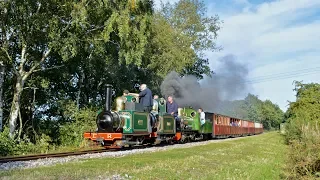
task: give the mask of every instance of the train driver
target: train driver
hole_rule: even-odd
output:
[[[153,102],[152,93],[150,89],[148,88],[147,88],[146,84],[142,84],[139,89],[140,89],[141,92],[139,93],[140,103],[143,105],[145,113],[146,112],[150,112],[152,110]]]

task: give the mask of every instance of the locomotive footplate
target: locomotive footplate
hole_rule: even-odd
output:
[[[124,134],[120,133],[97,133],[88,132],[84,133],[84,138],[87,139],[95,141],[111,141],[120,140],[122,139],[122,135]]]

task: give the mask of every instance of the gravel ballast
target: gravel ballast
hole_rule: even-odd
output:
[[[135,149],[123,151],[110,152],[106,152],[91,154],[80,155],[76,156],[72,156],[56,158],[50,158],[34,160],[26,161],[21,161],[2,163],[0,165],[0,170],[22,169],[33,168],[43,166],[49,166],[57,164],[61,164],[69,162],[76,162],[80,160],[86,159],[99,158],[105,158],[120,157],[134,154],[138,154],[156,152],[180,148],[187,148],[197,146],[205,145],[213,143],[218,143],[216,142],[235,140],[243,138],[241,136],[240,138],[232,139],[225,139],[213,140],[198,142],[182,144],[177,144],[160,147],[153,147],[141,149]]]

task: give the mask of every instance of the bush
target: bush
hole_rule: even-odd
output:
[[[3,132],[0,133],[0,155],[2,156],[17,155],[21,155],[29,153],[43,153],[48,151],[49,147],[49,143],[51,139],[47,136],[45,135],[41,135],[36,144],[31,143],[28,137],[24,136],[23,138],[14,140],[9,137],[9,128],[5,127],[3,131]]]
[[[300,130],[301,134],[299,138],[295,139],[289,138],[288,142],[290,147],[289,156],[289,161],[287,169],[289,179],[298,179],[304,177],[310,177],[319,176],[320,170],[320,132],[319,125],[311,126],[310,124],[302,126]],[[288,129],[289,132],[292,129]]]
[[[96,129],[96,109],[92,108],[85,108],[78,110],[75,104],[71,102],[63,104],[64,108],[63,120],[58,122],[44,121],[41,126],[39,134],[34,137],[32,143],[26,135],[19,139],[13,140],[9,137],[9,128],[5,127],[3,131],[4,132],[0,132],[0,156],[17,155],[27,154],[34,153],[45,153],[53,149],[60,148],[60,146],[73,148],[74,147],[79,148],[79,146],[85,146],[86,142],[83,137],[83,133],[87,131],[92,131]],[[52,139],[56,139],[53,142]]]
[[[96,110],[93,108],[86,108],[79,110],[77,110],[77,108],[74,103],[70,103],[66,105],[67,107],[65,112],[64,113],[65,119],[69,119],[69,121],[64,124],[60,126],[59,133],[59,141],[62,146],[69,146],[78,147],[82,144],[84,140],[83,135],[84,132],[97,129],[96,128]]]
[[[37,138],[36,143],[37,148],[36,152],[43,153],[45,153],[49,151],[52,140],[48,135],[42,134],[41,135],[41,136]]]
[[[319,177],[320,173],[320,120],[319,122],[320,114],[320,84],[306,84],[296,83],[297,97],[297,102],[291,103],[287,112],[287,116],[288,122],[286,126],[285,137],[286,143],[290,146],[288,162],[286,169],[286,175],[288,179],[305,179]]]
[[[0,155],[3,156],[12,155],[14,154],[14,150],[15,142],[10,139],[9,136],[9,128],[5,127],[4,128],[3,132],[0,133]]]

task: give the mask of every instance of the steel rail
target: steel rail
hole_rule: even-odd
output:
[[[63,157],[76,155],[80,155],[94,153],[98,153],[103,152],[110,151],[110,149],[96,149],[94,150],[77,151],[71,152],[51,153],[47,154],[40,154],[32,155],[20,156],[2,157],[0,159],[0,163],[4,163],[18,161],[25,161],[41,159],[48,158],[59,157]]]

